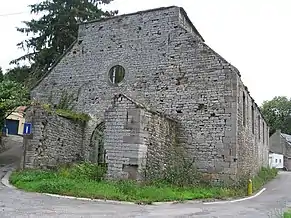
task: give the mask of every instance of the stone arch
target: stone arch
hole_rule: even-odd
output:
[[[106,151],[104,148],[104,136],[105,126],[105,122],[103,121],[97,125],[92,134],[90,140],[90,144],[91,150],[89,158],[90,162],[99,164],[103,164],[105,163]]]

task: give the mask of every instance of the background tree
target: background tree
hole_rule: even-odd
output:
[[[29,66],[18,66],[12,69],[7,70],[7,71],[4,76],[4,79],[7,80],[13,81],[19,83],[23,85],[28,85],[29,83],[29,78],[31,70]]]
[[[4,78],[3,72],[1,66],[0,68],[0,82],[2,82]]]
[[[278,96],[280,97],[276,97],[269,101],[266,101],[262,104],[261,111],[270,127],[270,135],[274,133],[277,129],[280,129],[283,133],[290,134],[291,134],[291,100],[284,96]]]
[[[38,20],[24,21],[25,27],[17,28],[17,31],[24,33],[31,37],[17,44],[17,45],[28,53],[11,62],[12,64],[16,64],[22,61],[29,61],[31,64],[31,72],[30,76],[37,80],[51,67],[58,57],[64,53],[77,38],[78,27],[78,23],[110,16],[117,14],[117,11],[104,11],[99,7],[103,4],[109,4],[112,0],[44,0],[44,1],[29,6],[32,14],[42,15]]]
[[[0,130],[2,131],[6,114],[10,112],[17,107],[23,105],[27,105],[28,101],[28,91],[26,88],[19,84],[12,81],[4,80],[0,83]]]

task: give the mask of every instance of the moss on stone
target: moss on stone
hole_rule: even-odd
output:
[[[51,113],[52,113],[52,109],[50,104],[43,104],[42,107],[46,112]]]
[[[51,105],[49,104],[41,104],[42,108],[48,113],[51,114],[55,114],[62,117],[72,120],[76,122],[80,122],[84,123],[89,121],[90,120],[90,116],[84,113],[81,113],[77,112],[67,109],[53,109]]]
[[[90,116],[84,113],[80,113],[68,110],[60,109],[55,110],[56,114],[62,117],[64,117],[68,119],[70,119],[77,122],[88,122],[90,120]]]

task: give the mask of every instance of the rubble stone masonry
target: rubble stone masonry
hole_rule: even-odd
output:
[[[70,163],[81,160],[82,155],[82,151],[84,127],[82,124],[46,111],[40,106],[35,106],[29,108],[26,112],[26,122],[32,123],[33,129],[32,128],[33,137],[29,137],[26,148],[25,163],[25,168],[43,168],[54,167],[59,164]]]
[[[76,105],[76,110],[89,114],[92,118],[85,131],[83,158],[88,159],[91,151],[89,147],[90,136],[96,125],[105,121],[106,128],[105,132],[113,131],[114,120],[107,117],[105,112],[111,108],[112,100],[118,93],[122,93],[137,102],[174,119],[180,126],[178,138],[180,145],[187,150],[187,154],[195,159],[195,163],[200,171],[213,174],[215,179],[236,179],[239,175],[252,174],[256,173],[260,167],[267,164],[268,140],[268,128],[256,105],[241,81],[239,71],[204,43],[204,40],[188,18],[184,10],[178,7],[169,7],[135,13],[87,23],[80,25],[78,39],[70,49],[32,91],[32,97],[45,103],[53,92],[52,99],[56,103],[64,90],[72,92],[77,96]],[[135,136],[130,133],[131,130],[125,130],[115,135],[111,132],[111,139],[105,139],[105,147],[111,148],[107,158],[113,158],[114,145],[119,146],[122,141],[124,148],[116,147],[116,155],[120,155],[112,174],[118,171],[122,177],[122,167],[129,171],[127,164],[141,164],[144,157],[147,140],[157,134],[164,138],[163,134],[154,132],[138,132]],[[125,70],[124,78],[119,84],[112,84],[109,73],[114,65],[121,65]],[[140,123],[146,122],[147,111],[133,109],[130,113],[139,119],[143,119]],[[157,146],[165,146],[164,142],[159,142]],[[145,139],[141,139],[143,134],[148,135]],[[114,118],[117,123],[122,121]],[[128,154],[126,149],[133,151]]]

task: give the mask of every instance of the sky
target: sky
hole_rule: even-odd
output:
[[[242,76],[242,80],[249,90],[251,95],[259,105],[265,100],[270,100],[276,96],[284,96],[291,97],[291,58],[291,15],[290,11],[291,5],[291,0],[178,0],[115,0],[105,9],[119,10],[119,14],[129,13],[158,7],[176,5],[184,8],[193,23],[205,40],[208,45],[233,65],[238,68]],[[10,68],[9,62],[25,53],[17,48],[16,44],[26,38],[25,35],[17,32],[15,26],[22,26],[21,21],[32,19],[27,5],[39,2],[39,0],[14,0],[1,3],[0,12],[0,25],[2,30],[0,36],[0,66],[4,69]]]

